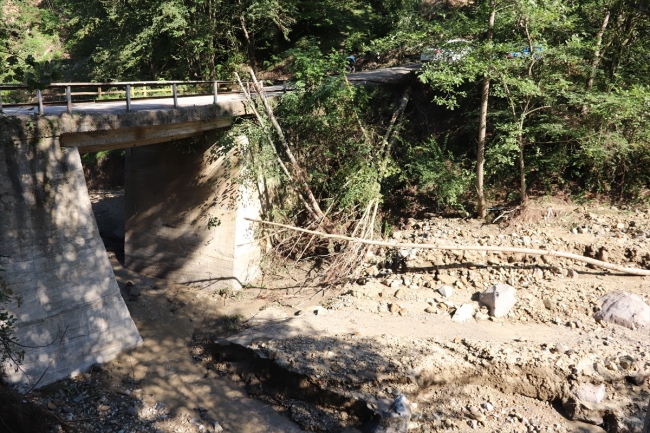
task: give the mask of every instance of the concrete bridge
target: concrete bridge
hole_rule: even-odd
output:
[[[235,155],[213,154],[210,150],[216,139],[216,131],[230,127],[233,118],[248,114],[240,94],[220,95],[217,105],[211,95],[173,99],[133,100],[128,112],[123,101],[74,105],[72,114],[63,106],[45,106],[43,115],[32,114],[23,107],[4,107],[5,114],[15,114],[0,118],[0,286],[13,292],[16,299],[8,308],[17,318],[17,338],[26,347],[24,363],[17,369],[7,365],[9,380],[24,389],[41,386],[110,359],[122,351],[140,344],[141,339],[121,296],[92,211],[79,153],[126,148],[125,203],[125,266],[148,275],[211,287],[240,287],[257,273],[259,251],[252,241],[252,230],[243,218],[260,214],[259,189],[245,188],[236,181],[237,167]],[[169,141],[194,136],[200,137],[191,153],[183,152]],[[209,219],[218,219],[222,224],[209,230]]]
[[[252,227],[243,218],[258,216],[265,191],[258,185],[243,186],[236,178],[242,167],[234,154],[227,155],[210,152],[217,138],[216,131],[230,127],[234,117],[248,115],[241,93],[219,94],[214,94],[184,97],[177,94],[174,82],[172,98],[132,100],[130,88],[139,83],[108,83],[103,86],[124,85],[126,100],[73,104],[72,84],[53,85],[65,89],[66,101],[63,105],[47,105],[39,91],[37,106],[3,106],[4,116],[0,118],[0,286],[14,293],[16,300],[8,308],[17,318],[17,336],[26,349],[22,366],[7,365],[8,379],[24,390],[36,385],[42,386],[111,359],[119,353],[141,343],[141,339],[122,298],[93,215],[79,153],[125,148],[126,152],[125,183],[125,267],[144,274],[207,287],[240,287],[257,274],[260,251],[253,241]],[[414,69],[400,69],[348,75],[350,81],[392,82]],[[195,136],[200,138],[189,152],[182,152],[169,141]],[[266,89],[272,97],[284,89],[278,87]],[[220,225],[209,229],[208,221],[220,221]],[[0,90],[20,87],[0,85]],[[85,83],[99,88],[102,84]]]

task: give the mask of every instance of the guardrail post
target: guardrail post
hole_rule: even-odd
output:
[[[71,91],[71,86],[66,86],[66,96],[67,108],[67,112],[68,114],[72,114],[72,110]]]
[[[173,98],[174,104],[174,108],[178,108],[178,102],[177,89],[177,85],[175,82],[172,86]]]
[[[39,115],[43,115],[44,113],[43,104],[42,93],[40,89],[37,89],[37,97],[38,109],[38,113]]]
[[[214,100],[214,104],[217,104],[218,92],[218,81],[214,81],[216,82],[213,82]],[[0,100],[0,103],[1,104],[1,98]],[[0,108],[1,110],[1,105]]]
[[[0,114],[2,111],[2,92],[0,89]],[[215,102],[216,100],[216,94],[215,96]]]
[[[99,86],[97,92],[97,97],[98,99],[102,97],[102,90],[101,86]]]
[[[130,90],[131,92],[131,87],[128,83],[126,86],[126,112],[131,111],[131,95]]]

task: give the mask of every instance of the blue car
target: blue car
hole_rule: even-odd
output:
[[[521,57],[526,57],[530,56],[530,47],[526,47],[521,50],[522,51],[508,53],[507,58],[511,59]],[[543,47],[539,46],[533,46],[534,55],[536,59],[542,58],[541,57],[541,55],[537,53],[539,53],[543,52]]]

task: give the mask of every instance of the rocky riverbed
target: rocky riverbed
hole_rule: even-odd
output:
[[[583,431],[640,432],[649,394],[647,379],[650,372],[650,342],[647,329],[630,329],[595,318],[605,294],[621,291],[637,295],[647,308],[647,277],[625,276],[567,259],[519,254],[382,248],[367,256],[363,278],[317,304],[298,299],[272,305],[245,323],[248,329],[226,339],[213,335],[194,347],[195,355],[212,369],[245,382],[249,393],[288,408],[294,420],[307,430],[330,431],[361,427],[373,417],[352,402],[363,401],[377,417],[397,395],[404,394],[414,403],[411,431]],[[647,212],[639,210],[565,208],[561,210],[546,209],[532,224],[483,225],[473,220],[434,217],[409,221],[391,236],[399,242],[534,248],[570,252],[630,267],[647,268],[650,250]],[[480,294],[496,284],[513,287],[516,300],[502,317],[495,317],[483,302],[479,302]],[[291,394],[275,381],[274,375],[308,382],[303,393]],[[242,356],[259,359],[255,366],[241,367]],[[313,393],[330,395],[327,399],[314,398]]]
[[[123,295],[146,343],[111,362],[24,396],[58,419],[52,430],[117,433],[145,432],[276,431],[380,431],[393,402],[400,397],[409,402],[408,431],[529,432],[640,432],[650,394],[650,340],[647,327],[621,325],[597,319],[605,295],[621,291],[635,296],[648,309],[648,277],[622,275],[563,258],[505,253],[384,248],[367,255],[360,278],[341,288],[324,290],[303,284],[300,265],[289,264],[284,275],[263,275],[258,284],[236,292],[185,287],[131,273],[112,260]],[[400,242],[519,247],[573,252],[630,267],[647,268],[650,249],[648,210],[558,205],[538,207],[535,219],[486,225],[474,220],[428,215],[399,224],[389,239]],[[496,285],[505,285],[503,300],[512,295],[513,305],[502,304],[499,315],[480,295]]]

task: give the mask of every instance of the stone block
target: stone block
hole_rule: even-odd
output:
[[[506,316],[516,303],[516,290],[512,286],[505,284],[497,284],[491,286],[479,295],[479,302],[483,305],[487,306],[490,315],[496,317],[501,317]]]

